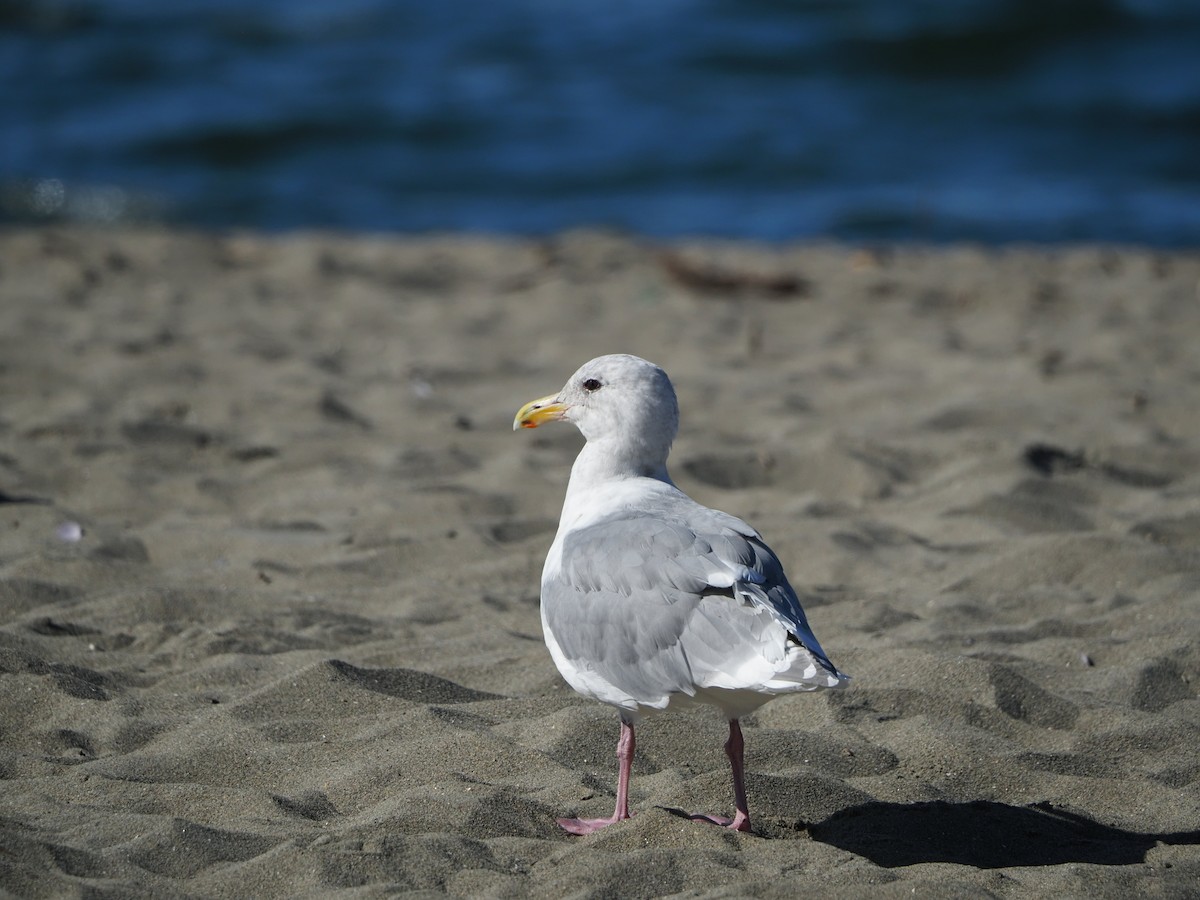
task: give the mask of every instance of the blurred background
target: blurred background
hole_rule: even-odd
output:
[[[1195,0],[266,0],[0,0],[0,222],[165,222],[198,227],[396,231],[455,230],[536,233],[576,226],[607,226],[658,237],[700,234],[772,239],[824,236],[859,241],[1109,241],[1176,247],[1200,244],[1200,3]]]

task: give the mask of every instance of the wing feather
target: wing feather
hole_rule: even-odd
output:
[[[562,672],[576,688],[614,703],[594,688],[596,682],[611,687],[612,694],[650,705],[665,705],[670,693],[692,694],[703,686],[738,687],[738,677],[761,679],[761,672],[784,668],[789,637],[800,644],[829,677],[842,678],[817,641],[779,561],[755,530],[737,518],[703,507],[680,494],[676,500],[659,500],[645,508],[622,510],[563,536],[561,563],[542,585],[543,620],[560,654],[572,670]]]

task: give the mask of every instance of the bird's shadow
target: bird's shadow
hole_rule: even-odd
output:
[[[1081,863],[1123,865],[1144,862],[1148,850],[1160,843],[1176,845],[1200,845],[1200,831],[1155,834],[1129,831],[1099,823],[1083,815],[1042,803],[1019,807],[991,801],[953,803],[940,801],[914,804],[871,802],[842,810],[808,829],[813,839],[852,852],[886,868],[924,863],[949,862],[984,869]]]

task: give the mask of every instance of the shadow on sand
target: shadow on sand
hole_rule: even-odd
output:
[[[1200,831],[1154,834],[1132,832],[1098,823],[1085,816],[1041,803],[1019,808],[995,802],[948,803],[939,801],[919,804],[868,803],[841,811],[809,829],[814,839],[851,852],[886,868],[933,862],[950,862],[984,869],[1081,863],[1121,865],[1144,862],[1146,853],[1158,843],[1200,845]]]

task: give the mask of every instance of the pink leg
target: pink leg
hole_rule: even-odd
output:
[[[730,728],[729,737],[725,745],[725,751],[730,761],[735,799],[735,816],[731,819],[727,817],[699,814],[690,817],[695,820],[701,820],[724,826],[737,831],[747,832],[751,829],[745,788],[744,769],[744,741],[738,720],[732,718],[729,723]]]
[[[593,833],[616,822],[631,818],[628,807],[628,796],[635,745],[634,730],[632,726],[622,720],[617,752],[619,769],[615,810],[610,818],[587,819],[566,817],[557,819],[558,824],[565,830],[573,834],[582,835]]]
[[[749,832],[750,825],[744,775],[744,741],[738,720],[732,719],[730,723],[730,734],[725,746],[726,752],[730,760],[735,800],[735,817],[727,826],[735,830]]]

